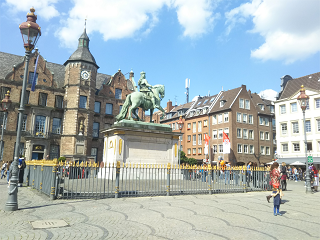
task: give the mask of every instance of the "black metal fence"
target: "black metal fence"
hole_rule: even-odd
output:
[[[255,191],[265,191],[270,189],[269,180],[270,182],[269,169],[265,168],[256,168],[248,170],[244,167],[221,168],[209,165],[205,167],[193,166],[189,166],[146,164],[111,164],[100,168],[97,164],[83,163],[70,165],[61,163],[59,164],[55,161],[28,161],[25,176],[25,181],[27,186],[31,186],[48,195],[53,199],[60,198],[72,199],[79,198],[85,199],[92,198],[108,198],[150,196],[158,196],[186,194],[210,194]]]

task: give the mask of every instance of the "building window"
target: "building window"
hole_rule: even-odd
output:
[[[214,115],[212,117],[212,122],[213,126],[215,124],[217,124],[217,117],[218,116]]]
[[[265,147],[264,146],[260,146],[260,153],[261,155],[265,155]]]
[[[239,102],[239,108],[244,108],[244,99],[241,99],[240,97]]]
[[[202,134],[198,134],[198,145],[202,145]]]
[[[49,157],[51,160],[56,159],[58,159],[60,157],[59,154],[59,145],[50,145],[50,152]]]
[[[212,137],[213,139],[217,139],[217,130],[213,130],[212,133]]]
[[[254,145],[250,145],[249,148],[249,153],[252,154],[254,153]]]
[[[62,109],[63,107],[63,96],[57,95],[55,97],[55,107],[58,108]]]
[[[286,135],[287,133],[287,123],[283,123],[282,125],[281,123],[281,133],[282,135]]]
[[[224,99],[223,101],[222,99],[220,102],[220,107],[223,107],[225,103]]]
[[[305,123],[306,132],[311,132],[311,125],[310,120],[306,120]]]
[[[243,123],[247,123],[247,114],[243,114]]]
[[[213,153],[217,153],[217,145],[213,145],[213,149],[212,147],[213,150]]]
[[[254,139],[254,130],[249,130],[249,139]]]
[[[224,131],[227,136],[229,136],[229,128],[225,128]]]
[[[242,146],[243,145],[239,144],[237,146],[237,151],[238,153],[242,153]]]
[[[97,101],[96,100],[94,107],[94,112],[96,113],[100,113],[101,103]]]
[[[269,132],[265,132],[265,140],[270,140],[269,136]]]
[[[219,114],[218,117],[218,123],[222,123],[223,122],[223,118],[222,114]]]
[[[260,131],[260,139],[263,140],[264,140],[264,132],[262,131]]]
[[[259,117],[259,123],[260,125],[264,125],[264,118],[263,117]]]
[[[237,113],[237,122],[241,122],[241,113]]]
[[[93,138],[98,138],[99,136],[99,125],[101,125],[97,122],[94,122],[93,125],[93,133],[92,134]]]
[[[297,103],[292,103],[290,104],[291,106],[291,112],[297,112]]]
[[[248,145],[243,145],[243,152],[247,154],[248,154]]]
[[[243,129],[243,139],[248,139],[248,130],[247,129]]]
[[[237,138],[241,138],[242,136],[242,130],[239,128],[237,128]]]
[[[266,155],[270,155],[270,147],[266,147],[265,149],[266,153]]]
[[[0,96],[1,100],[5,98],[5,96],[9,90],[10,94],[11,92],[11,88],[7,87],[1,87],[1,92]]]
[[[193,155],[196,155],[196,148],[193,148]]]
[[[3,119],[5,121],[4,124],[4,129],[6,129],[7,119],[8,118],[4,116],[6,115],[5,112],[0,112],[0,124],[1,128],[0,129],[2,129],[3,125],[2,127],[3,123]]]
[[[293,133],[299,133],[299,129],[298,122],[292,122],[292,127]]]
[[[249,115],[249,124],[253,124],[253,115]]]
[[[287,144],[282,144],[282,152],[288,152],[288,144],[286,143]]]
[[[79,108],[84,108],[85,110],[87,103],[87,97],[85,96],[80,96]]]
[[[190,142],[191,140],[191,135],[188,135],[187,137],[187,141]]]
[[[122,99],[122,89],[117,89],[116,87],[115,92],[115,98],[118,99]]]
[[[172,123],[172,130],[175,130],[175,123]]]
[[[229,122],[229,113],[224,113],[224,122]]]
[[[315,108],[320,108],[320,99],[316,99],[315,102]]]
[[[196,145],[196,135],[193,135],[192,139],[193,137],[193,145]]]
[[[36,116],[35,123],[35,135],[38,137],[43,137],[45,136],[45,132],[46,118],[45,116]]]
[[[187,130],[190,130],[191,128],[191,123],[188,123],[187,126]]]
[[[98,148],[92,147],[91,150],[91,156],[94,157],[95,161],[95,164],[97,162],[98,150]]]
[[[249,100],[245,100],[245,109],[250,110],[250,104]]]
[[[34,77],[34,72],[29,72],[28,80],[28,84],[32,84]],[[38,77],[38,73],[36,73],[36,84],[37,86]]]
[[[196,122],[194,122],[192,123],[193,127],[193,133],[196,133]]]
[[[45,93],[40,92],[39,95],[39,105],[42,106],[46,106],[47,104],[47,94]]]
[[[298,143],[293,143],[293,150],[296,152],[300,151],[300,144]]]
[[[223,153],[223,145],[221,143],[219,146],[219,153]]]
[[[198,132],[201,132],[202,130],[202,122],[200,121],[198,121]]]
[[[286,109],[285,105],[280,105],[280,114],[285,114],[286,113]]]
[[[199,155],[202,154],[202,148],[198,148],[198,153]]]
[[[24,114],[23,117],[21,129],[22,131],[26,131],[27,119],[27,114]],[[0,122],[1,124],[1,119]]]
[[[53,118],[52,127],[52,133],[57,134],[61,134],[61,119],[59,118]]]
[[[265,118],[265,125],[268,126],[269,126],[269,118]]]
[[[274,113],[274,107],[275,106],[271,105],[268,107],[270,108],[270,112],[273,113]]]
[[[112,115],[113,111],[113,105],[109,103],[107,103],[106,106],[105,114]]]
[[[319,133],[320,129],[320,119],[315,120],[317,121],[317,130]]]
[[[208,123],[207,125],[207,120],[204,120],[203,122],[203,126],[206,127],[207,127]]]
[[[218,134],[219,132],[218,137],[220,139],[224,138],[223,137],[223,129],[219,129]]]
[[[191,155],[191,148],[188,148],[187,151],[187,155]]]

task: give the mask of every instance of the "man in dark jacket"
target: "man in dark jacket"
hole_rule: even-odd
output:
[[[282,191],[285,191],[286,190],[287,182],[286,184],[287,176],[287,170],[286,163],[284,162],[282,162],[281,171],[281,183]]]

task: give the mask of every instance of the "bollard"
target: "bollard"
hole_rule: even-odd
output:
[[[243,176],[244,182],[244,193],[248,192],[247,191],[247,176],[246,167],[242,167]]]
[[[169,162],[167,165],[167,191],[166,189],[167,193],[167,196],[170,196],[170,175],[171,165]]]
[[[119,188],[120,172],[120,161],[117,161],[116,168],[116,177],[115,186],[116,184],[115,189],[115,198],[118,198],[119,196]]]
[[[212,168],[210,163],[207,168],[208,176],[208,178],[207,182],[208,180],[208,185],[209,195],[213,194],[212,193],[212,185],[211,187],[212,180],[212,176],[211,172],[212,174]]]
[[[55,200],[56,198],[56,174],[57,170],[58,162],[57,160],[53,160],[52,170],[51,183],[51,189],[50,198],[51,200]]]

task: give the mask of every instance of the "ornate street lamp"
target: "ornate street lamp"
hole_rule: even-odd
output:
[[[311,193],[311,186],[309,168],[308,164],[307,147],[307,141],[306,132],[305,115],[305,111],[307,107],[309,100],[309,96],[305,94],[305,90],[303,85],[302,85],[300,90],[300,94],[297,98],[303,112],[303,118],[304,132],[305,148],[306,166],[306,193]]]
[[[2,101],[3,120],[2,127],[1,136],[0,151],[0,155],[1,153],[3,157],[3,152],[2,154],[3,148],[3,140],[4,128],[6,124],[7,112],[11,105],[10,95],[10,91],[7,91],[7,94],[5,94],[5,98]]]
[[[18,119],[18,124],[16,142],[14,156],[14,160],[12,164],[12,175],[10,179],[10,187],[8,193],[8,199],[5,206],[5,211],[14,211],[18,209],[17,192],[18,194],[18,168],[20,148],[21,132],[22,123],[24,110],[24,104],[26,89],[29,61],[31,52],[34,48],[41,34],[41,30],[38,24],[36,23],[37,17],[34,13],[35,9],[32,7],[27,15],[27,21],[19,25],[20,30],[21,32],[25,50],[25,65],[21,96]]]
[[[182,128],[183,130],[184,120],[183,122],[182,117],[181,115],[178,122],[178,126],[181,134]],[[179,136],[179,148],[178,163],[180,167],[180,161],[181,147],[181,142],[180,137],[182,136]]]

